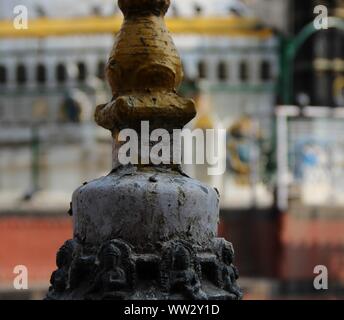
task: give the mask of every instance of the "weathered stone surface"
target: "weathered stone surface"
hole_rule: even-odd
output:
[[[153,300],[157,299],[162,300],[236,300],[241,299],[242,293],[236,283],[238,276],[237,270],[232,263],[234,253],[231,244],[222,239],[213,239],[208,245],[207,251],[186,241],[179,240],[164,242],[159,250],[153,250],[152,253],[139,254],[127,243],[121,240],[112,240],[106,241],[99,245],[86,245],[74,240],[69,240],[63,245],[58,253],[58,268],[53,274],[47,300]]]
[[[205,245],[216,236],[218,223],[219,197],[214,189],[197,181],[170,170],[138,169],[133,167],[119,169],[107,176],[91,182],[81,187],[73,195],[74,236],[83,241],[96,244],[114,238],[120,238],[139,248],[174,239],[184,239],[199,245]]]

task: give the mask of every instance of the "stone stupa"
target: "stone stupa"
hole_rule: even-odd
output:
[[[159,154],[154,155],[152,142],[146,146],[153,154],[148,158],[139,148],[137,156],[139,163],[123,165],[119,160],[122,144],[119,138],[120,130],[133,129],[140,133],[141,121],[148,121],[151,131],[162,127],[172,135],[173,129],[181,129],[196,116],[194,101],[178,96],[177,91],[183,79],[182,63],[164,21],[164,16],[170,5],[170,0],[118,0],[119,6],[124,14],[124,23],[117,37],[107,65],[107,75],[113,94],[112,102],[97,107],[95,118],[99,125],[111,131],[113,138],[113,169],[109,175],[83,185],[73,193],[71,212],[73,216],[74,238],[63,245],[57,254],[57,270],[53,273],[47,299],[58,300],[77,300],[81,299],[100,300],[134,300],[169,299],[196,300],[217,299],[236,300],[242,298],[242,293],[236,282],[238,278],[237,269],[232,265],[234,253],[232,245],[224,240],[216,237],[219,218],[219,195],[217,190],[191,178],[184,174],[179,163],[155,165],[154,157],[158,158]]]

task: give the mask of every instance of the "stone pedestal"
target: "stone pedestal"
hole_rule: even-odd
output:
[[[193,300],[222,299],[234,300],[242,298],[242,294],[237,284],[238,272],[232,263],[234,254],[233,246],[224,240],[216,238],[219,215],[219,194],[216,190],[185,175],[177,163],[153,165],[151,157],[147,157],[140,148],[137,157],[139,163],[122,164],[118,157],[122,144],[118,141],[121,129],[139,129],[143,120],[150,123],[150,132],[160,127],[171,133],[173,129],[180,129],[196,115],[193,101],[178,96],[176,90],[182,81],[182,70],[179,56],[164,23],[163,17],[169,5],[169,0],[119,0],[119,5],[124,13],[125,21],[115,43],[107,68],[108,79],[113,91],[112,101],[97,108],[96,117],[98,124],[111,131],[114,141],[114,168],[109,175],[83,185],[73,195],[71,210],[74,224],[74,239],[66,242],[57,253],[57,269],[52,276],[48,299],[126,299],[189,299]],[[149,145],[148,150],[152,151],[154,143]],[[139,143],[144,138],[139,134]]]

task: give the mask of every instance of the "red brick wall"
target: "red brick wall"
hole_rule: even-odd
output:
[[[14,278],[13,269],[16,265],[24,265],[28,268],[29,274],[29,284],[42,283],[48,283],[50,278],[51,273],[55,268],[55,256],[58,249],[64,242],[72,237],[72,223],[70,218],[44,217],[4,217],[0,219],[0,285],[11,285]]]
[[[338,280],[344,283],[344,219],[341,217],[329,217],[309,218],[297,217],[291,214],[286,214],[282,216],[282,226],[281,241],[283,248],[283,254],[280,269],[280,277],[284,280],[306,280],[314,277],[313,270],[316,265],[325,265],[329,270],[329,279]]]
[[[223,214],[219,228],[219,236],[225,238],[233,243],[236,252],[235,257],[235,264],[237,265],[242,276],[247,277],[261,277],[274,278],[278,276],[280,255],[281,251],[280,234],[280,225],[276,215],[269,214],[258,212],[244,212],[237,214],[233,214],[229,213]]]
[[[236,262],[242,275],[246,277],[261,277],[276,278],[286,282],[301,281],[312,282],[315,276],[313,272],[315,265],[324,265],[328,268],[330,281],[344,284],[344,220],[341,216],[333,217],[299,217],[290,213],[263,217],[255,216],[251,214],[243,213],[232,217],[227,215],[221,219],[219,234],[233,243],[236,250]]]

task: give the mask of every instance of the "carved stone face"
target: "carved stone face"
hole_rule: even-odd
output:
[[[73,243],[71,241],[67,241],[60,249],[57,254],[56,259],[56,264],[58,268],[61,268],[66,266],[70,266],[70,265],[72,261],[74,249]]]
[[[120,260],[121,253],[118,248],[115,247],[111,245],[110,245],[105,248],[102,254],[102,262],[105,269],[108,270],[118,267]]]
[[[108,256],[104,257],[104,265],[105,269],[109,269],[117,267],[119,263],[119,257],[115,255],[111,256]]]
[[[174,254],[174,258],[173,267],[174,270],[185,270],[189,268],[191,264],[191,260],[189,251],[182,246],[178,246]]]
[[[224,246],[223,249],[223,253],[222,251],[223,257],[223,259],[224,263],[229,265],[232,264],[233,260],[233,250],[228,246]]]
[[[65,255],[65,253],[60,249],[57,254],[56,259],[56,264],[58,268],[62,268],[65,264],[66,260]]]

